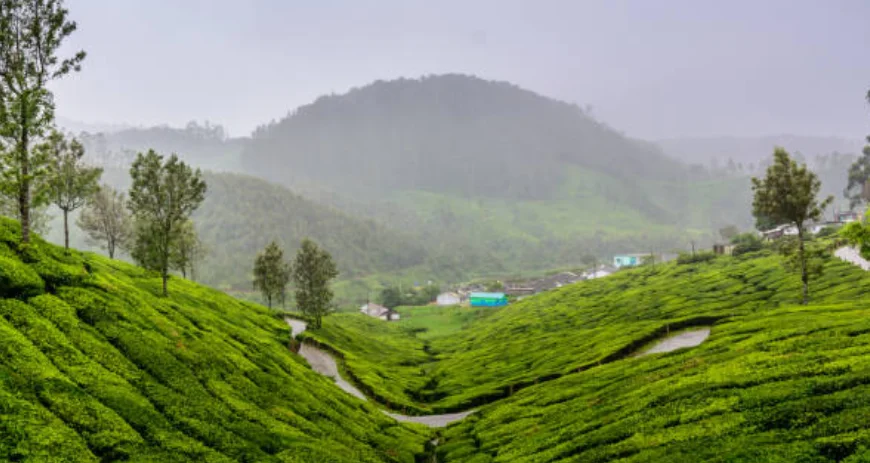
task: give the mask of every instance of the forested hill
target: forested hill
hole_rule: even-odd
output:
[[[330,207],[307,200],[280,186],[255,178],[238,174],[208,173],[204,176],[208,186],[206,198],[194,217],[200,237],[208,249],[208,253],[197,278],[211,285],[250,288],[251,274],[254,256],[270,241],[275,239],[290,252],[294,252],[301,240],[307,237],[315,240],[332,253],[343,277],[390,271],[395,271],[423,263],[427,254],[416,241],[398,232],[390,231],[370,220],[354,218]]]
[[[326,96],[299,108],[281,121],[258,129],[244,151],[242,163],[246,171],[282,182],[323,183],[338,191],[376,195],[389,191],[413,189],[466,196],[515,199],[552,199],[560,194],[559,186],[566,181],[566,167],[578,167],[598,172],[628,183],[639,177],[660,181],[680,178],[683,167],[649,143],[628,139],[584,114],[577,106],[544,97],[510,84],[461,75],[444,75],[431,77],[376,82],[341,95]]]

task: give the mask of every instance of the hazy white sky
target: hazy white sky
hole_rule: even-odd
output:
[[[234,135],[245,135],[258,125],[277,118],[325,93],[340,92],[380,79],[458,72],[509,81],[540,93],[593,107],[594,116],[633,136],[648,138],[717,135],[754,135],[784,133],[861,137],[870,132],[870,111],[864,99],[870,84],[870,2],[863,0],[639,0],[635,1],[387,0],[355,1],[319,0],[67,0],[71,15],[80,25],[68,45],[88,51],[82,72],[55,85],[59,115],[84,122],[181,125],[193,119],[222,123]]]

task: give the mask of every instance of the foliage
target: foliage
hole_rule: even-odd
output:
[[[191,280],[196,280],[197,270],[200,264],[207,254],[208,250],[199,238],[193,223],[191,220],[186,220],[180,225],[175,233],[174,241],[175,241],[170,258],[170,268],[181,272],[184,278],[190,277]]]
[[[116,190],[109,185],[104,184],[99,189],[90,199],[81,213],[77,221],[77,226],[87,233],[91,243],[97,244],[108,252],[109,258],[114,258],[117,249],[126,250],[131,244],[133,230],[132,219],[127,208],[125,193]]]
[[[731,242],[734,246],[732,253],[732,255],[737,256],[762,250],[764,246],[764,244],[761,238],[758,234],[751,232],[735,235],[731,240]]]
[[[141,268],[91,254],[69,253],[37,238],[18,255],[19,225],[12,221],[0,218],[0,285],[13,280],[15,291],[0,291],[0,461],[127,461],[220,462],[243,461],[282,462],[414,462],[431,436],[426,430],[401,425],[372,406],[346,394],[311,369],[286,347],[290,337],[286,325],[263,306],[243,303],[221,293],[183,280],[175,283],[171,297],[156,297],[161,281]],[[40,265],[44,280],[50,276],[49,268],[73,267],[76,262],[79,270],[86,267],[88,277],[43,290],[35,267]]]
[[[630,462],[805,462],[866,461],[870,402],[866,374],[870,369],[870,320],[866,301],[852,301],[832,305],[814,305],[807,309],[792,306],[738,317],[714,324],[710,338],[698,347],[667,354],[623,359],[520,391],[516,395],[486,407],[445,431],[438,450],[440,462],[520,462],[524,463],[625,461]]]
[[[839,232],[840,236],[847,240],[850,244],[857,247],[861,255],[866,259],[870,259],[870,210],[867,211],[863,220],[849,223],[844,226]]]
[[[272,308],[273,299],[279,299],[283,305],[286,292],[286,287],[289,282],[292,275],[292,270],[289,264],[284,260],[284,252],[275,241],[271,241],[262,252],[257,255],[254,266],[254,279],[253,284],[254,288],[260,291],[268,303],[268,307]]]
[[[800,165],[789,157],[788,153],[782,148],[775,148],[774,161],[768,168],[764,179],[752,178],[754,196],[753,205],[753,214],[757,217],[768,217],[779,223],[786,223],[795,225],[798,231],[797,246],[785,248],[794,251],[798,269],[803,283],[802,292],[804,305],[808,302],[808,290],[810,273],[808,267],[808,257],[805,251],[805,224],[809,221],[820,220],[825,208],[833,202],[833,196],[820,201],[817,197],[821,186],[819,179],[805,164]]]
[[[312,240],[304,239],[293,263],[291,273],[295,288],[295,299],[299,310],[313,320],[312,327],[316,329],[322,327],[322,318],[334,310],[332,303],[333,294],[329,282],[339,274],[330,254],[319,247]]]
[[[160,272],[163,282],[162,293],[168,295],[167,281],[172,262],[172,258],[178,251],[180,229],[204,199],[206,187],[199,170],[194,171],[174,154],[165,161],[163,157],[150,149],[146,154],[139,153],[130,170],[132,181],[128,206],[136,221],[134,244],[132,251],[133,258],[143,267]]]
[[[69,228],[68,217],[69,213],[85,205],[88,200],[97,192],[99,179],[102,174],[102,169],[98,167],[90,167],[82,164],[84,149],[80,142],[74,139],[68,141],[62,133],[55,130],[48,137],[43,147],[48,153],[49,172],[47,181],[51,202],[62,211],[64,223],[64,247],[69,250]]]
[[[48,173],[48,156],[45,150],[35,150],[34,148],[54,121],[54,104],[52,92],[48,88],[50,82],[79,69],[86,53],[80,51],[67,58],[59,58],[58,53],[65,39],[76,30],[76,23],[69,20],[62,0],[27,1],[23,0],[3,0],[0,4],[0,95],[0,175],[0,193],[18,204],[18,216],[22,225],[21,241],[29,242],[31,219],[30,210],[46,203],[45,177]]]
[[[202,205],[193,215],[199,237],[210,246],[210,252],[203,262],[200,280],[214,286],[250,290],[253,256],[265,247],[272,238],[285,245],[288,251],[296,249],[307,236],[316,237],[318,243],[330,251],[341,274],[347,278],[384,272],[393,272],[421,265],[425,262],[427,253],[419,241],[403,232],[392,231],[371,220],[361,219],[301,197],[287,189],[253,177],[235,174],[203,173],[208,186],[208,191]]]
[[[676,262],[681,265],[692,264],[707,262],[711,261],[717,258],[717,256],[715,253],[707,251],[701,251],[703,252],[689,253],[679,253]]]
[[[797,303],[799,282],[790,277],[781,255],[762,252],[738,257],[721,256],[706,262],[685,265],[672,262],[621,271],[606,278],[595,279],[529,297],[503,308],[492,310],[479,320],[469,314],[471,321],[447,336],[426,337],[420,324],[407,320],[411,334],[420,334],[418,348],[405,348],[410,353],[425,347],[434,360],[413,370],[399,368],[409,360],[403,355],[363,356],[379,370],[394,371],[388,393],[367,366],[359,370],[350,361],[346,367],[362,384],[362,390],[374,390],[374,396],[390,396],[390,402],[417,409],[444,412],[463,410],[510,396],[519,390],[539,382],[590,368],[619,358],[669,329],[775,309],[781,306]],[[823,304],[853,301],[870,289],[870,275],[843,261],[824,257],[824,275],[811,281],[815,303]],[[348,331],[348,318],[340,318],[309,335],[329,345],[326,337],[337,324]],[[356,344],[367,332],[356,328],[361,337],[347,336],[341,344],[333,347],[345,355],[355,355]],[[389,324],[401,327],[417,308],[399,309],[403,320]],[[390,345],[389,331],[371,341],[384,346]],[[395,378],[396,372],[405,372],[406,377]],[[433,316],[432,323],[443,323]]]
[[[384,287],[380,292],[379,299],[382,306],[392,309],[401,306],[416,306],[425,305],[434,302],[440,292],[439,286],[429,284],[421,287],[411,287],[403,292],[401,287],[393,286]]]

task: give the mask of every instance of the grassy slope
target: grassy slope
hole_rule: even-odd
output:
[[[455,335],[432,340],[429,347],[438,360],[424,369],[430,381],[421,381],[415,369],[413,380],[399,376],[390,387],[394,403],[403,402],[395,393],[405,390],[406,402],[423,401],[422,407],[438,411],[464,409],[515,393],[518,389],[546,379],[589,368],[617,357],[624,351],[670,328],[704,319],[714,319],[754,313],[793,303],[799,294],[797,277],[785,273],[779,257],[757,255],[740,258],[722,258],[713,262],[695,265],[669,264],[623,272],[604,279],[594,280],[536,296],[494,312],[484,320],[470,325]],[[852,300],[870,289],[870,276],[847,264],[831,259],[823,277],[812,284],[813,301],[829,303]],[[409,361],[409,349],[392,349],[389,355],[370,354],[367,361],[388,370]],[[395,341],[391,334],[357,329],[358,335],[379,346],[391,346]],[[356,347],[353,341],[335,347],[351,354]],[[335,321],[344,325],[356,323],[357,317]],[[364,384],[366,375],[354,371]],[[424,389],[415,389],[421,382],[428,386]]]
[[[864,448],[870,441],[870,300],[848,303],[781,308],[740,317],[715,325],[711,337],[697,348],[639,358],[629,358],[529,388],[480,410],[477,414],[446,431],[439,461],[473,463],[502,462],[699,462],[870,462],[870,455]]]
[[[262,307],[240,302],[211,289],[173,278],[170,298],[157,297],[161,281],[142,269],[92,254],[65,253],[39,240],[29,248],[17,249],[17,223],[0,218],[0,458],[5,461],[91,461],[125,459],[133,461],[314,461],[346,462],[414,461],[414,455],[422,451],[425,434],[392,421],[374,408],[341,392],[288,350],[289,335],[285,325]]]
[[[455,334],[460,331],[468,324],[476,320],[482,319],[495,312],[492,308],[468,307],[451,306],[447,307],[432,306],[413,307],[409,306],[396,308],[402,318],[394,324],[404,329],[413,332],[417,338],[426,341]]]

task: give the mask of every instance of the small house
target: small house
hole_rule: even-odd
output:
[[[366,315],[388,321],[399,320],[401,315],[397,312],[381,305],[370,302],[360,307],[360,312]]]
[[[853,222],[859,220],[858,212],[853,211],[848,211],[844,212],[840,212],[836,214],[836,222],[841,223],[848,223]]]
[[[446,306],[459,305],[461,301],[460,295],[454,292],[445,292],[438,295],[436,299],[436,305],[441,306]]]
[[[625,254],[621,255],[615,255],[613,261],[613,266],[617,268],[638,266],[642,264],[645,257],[649,256],[649,254]]]
[[[503,293],[474,292],[470,294],[469,300],[472,307],[495,307],[506,306],[508,303],[508,297]]]

